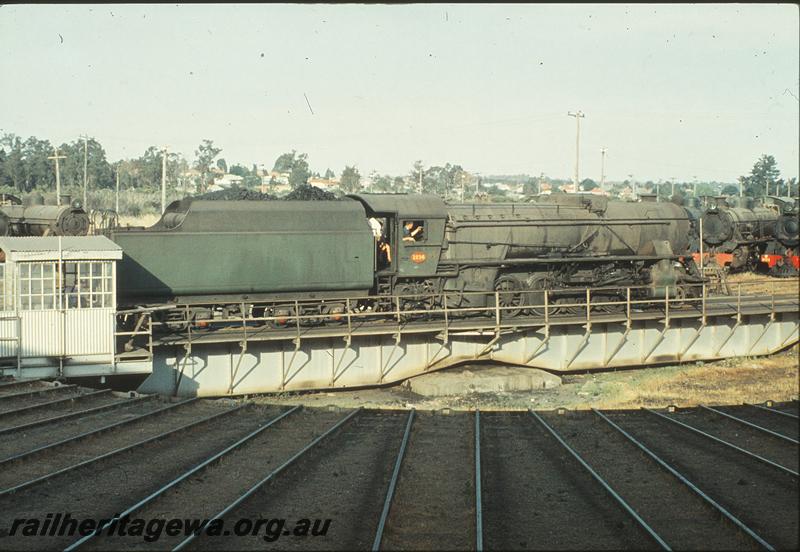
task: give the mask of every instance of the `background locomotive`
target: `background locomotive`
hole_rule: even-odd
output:
[[[446,305],[451,308],[492,306],[498,296],[507,316],[531,311],[530,305],[539,305],[545,288],[558,303],[582,296],[584,287],[643,286],[634,293],[643,296],[681,296],[686,283],[702,281],[687,254],[690,220],[683,208],[671,203],[609,201],[603,197],[561,194],[526,204],[446,204],[436,196],[395,194],[357,194],[338,201],[180,201],[170,204],[160,221],[150,228],[115,228],[108,236],[124,249],[124,257],[118,269],[118,292],[120,305],[163,305],[175,302],[190,304],[191,317],[207,317],[210,304],[226,303],[226,313],[236,314],[243,306],[266,316],[291,317],[303,300],[302,314],[335,316],[343,311],[347,297],[375,297],[359,307],[377,310],[404,309],[425,310]],[[408,226],[417,229],[413,238],[403,233]],[[391,297],[400,295],[399,306]],[[611,287],[609,296],[619,293]]]
[[[728,267],[732,271],[770,271],[772,275],[783,276],[795,275],[800,265],[797,252],[798,236],[798,206],[795,200],[770,196],[757,201],[749,197],[709,198],[705,208],[701,207],[699,198],[688,198],[682,201],[692,220],[692,243],[690,247],[696,260],[699,261],[699,219],[703,219],[703,236],[704,254],[713,257],[717,264]]]
[[[62,206],[50,205],[44,205],[40,195],[39,200],[27,205],[15,196],[4,194],[0,200],[0,235],[9,236],[79,236],[88,234],[90,226],[90,220],[80,200],[70,201],[69,195],[62,197]]]

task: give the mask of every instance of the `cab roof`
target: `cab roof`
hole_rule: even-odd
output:
[[[373,194],[363,193],[361,194],[350,194],[346,196],[359,201],[367,208],[368,215],[379,214],[395,214],[401,218],[439,218],[443,219],[447,217],[447,211],[444,201],[437,196],[425,194]]]

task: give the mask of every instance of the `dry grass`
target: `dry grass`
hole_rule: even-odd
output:
[[[737,287],[741,286],[741,291],[742,295],[758,294],[770,294],[773,292],[777,294],[786,293],[793,293],[797,294],[800,290],[800,279],[796,278],[778,278],[762,275],[750,273],[740,273],[728,275],[726,279],[732,294],[737,294]]]
[[[746,358],[731,359],[701,366],[695,365],[669,370],[653,369],[633,385],[626,385],[588,406],[599,408],[617,408],[664,407],[672,404],[685,407],[701,404],[740,404],[746,402],[762,402],[768,399],[779,401],[797,400],[798,396],[798,353],[800,347],[796,345],[792,350],[772,357]]]
[[[161,218],[160,215],[154,214],[147,214],[143,215],[135,216],[124,215],[119,217],[120,225],[125,226],[141,226],[148,227],[153,225]]]

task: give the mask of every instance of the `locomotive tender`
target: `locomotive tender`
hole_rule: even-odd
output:
[[[158,223],[149,228],[114,228],[108,236],[125,251],[117,273],[120,306],[189,305],[190,319],[211,317],[211,305],[226,304],[225,315],[241,315],[242,306],[252,315],[287,320],[295,314],[296,300],[304,301],[301,315],[320,315],[334,321],[345,309],[347,298],[357,298],[358,307],[376,311],[441,308],[492,307],[497,296],[506,316],[538,311],[546,288],[555,302],[569,302],[587,287],[609,286],[608,298],[618,298],[618,287],[643,285],[634,293],[651,297],[684,295],[684,284],[702,281],[688,253],[690,221],[685,209],[671,203],[630,203],[594,196],[560,194],[525,204],[446,204],[437,196],[396,194],[353,194],[339,201],[207,201],[187,199],[171,203]],[[415,228],[414,237],[404,234],[404,228]]]

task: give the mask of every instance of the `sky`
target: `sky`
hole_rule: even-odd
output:
[[[312,170],[341,172],[345,165],[356,165],[361,173],[407,174],[417,159],[427,166],[453,163],[480,174],[542,174],[554,178],[573,178],[576,155],[576,119],[567,112],[583,111],[580,121],[580,178],[601,179],[601,148],[606,148],[605,179],[735,181],[764,153],[775,156],[783,177],[798,176],[800,57],[799,8],[792,4],[510,4],[312,5],[270,4],[90,5],[0,5],[0,131],[64,143],[86,133],[102,143],[110,160],[140,156],[149,145],[165,145],[192,160],[201,139],[212,139],[228,163],[271,165],[283,151],[306,152]]]

